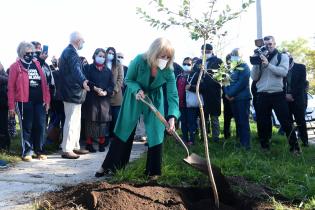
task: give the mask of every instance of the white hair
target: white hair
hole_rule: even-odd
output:
[[[70,43],[75,43],[77,40],[82,38],[81,34],[79,32],[75,31],[76,32],[72,32],[70,36]]]

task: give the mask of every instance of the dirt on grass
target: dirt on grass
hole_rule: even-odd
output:
[[[208,210],[217,209],[210,188],[178,187],[174,187],[160,186],[156,184],[149,183],[145,185],[136,185],[128,183],[112,184],[105,182],[97,182],[82,184],[71,187],[66,187],[62,190],[57,192],[50,192],[45,194],[41,199],[42,209],[75,210],[91,209],[100,210],[187,210]],[[219,209],[243,209],[272,209],[272,206],[265,200],[271,192],[267,189],[256,184],[251,183],[240,177],[229,177],[228,182],[232,184],[234,188],[244,189],[237,192],[243,192],[241,193],[228,192],[227,189],[219,191],[220,201]]]

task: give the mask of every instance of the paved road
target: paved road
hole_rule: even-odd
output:
[[[62,186],[75,185],[84,182],[96,181],[98,179],[94,177],[95,171],[99,168],[107,152],[107,148],[105,153],[101,153],[99,152],[91,154],[83,155],[77,160],[69,160],[60,158],[60,154],[49,155],[47,160],[34,160],[31,162],[20,162],[14,166],[10,167],[7,169],[0,171],[0,210],[13,210],[31,209],[36,197],[38,197],[41,193],[58,189]],[[147,150],[143,143],[134,143],[131,157],[131,161],[137,158]]]

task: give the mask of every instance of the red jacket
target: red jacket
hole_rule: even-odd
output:
[[[14,110],[15,106],[15,102],[28,102],[29,98],[29,78],[27,70],[24,68],[22,64],[20,59],[19,59],[14,63],[10,66],[10,68],[8,82],[8,102],[9,110]],[[39,72],[41,79],[41,84],[43,96],[43,101],[46,105],[50,103],[50,94],[48,85],[46,79],[45,75],[38,61],[33,60],[35,63]]]

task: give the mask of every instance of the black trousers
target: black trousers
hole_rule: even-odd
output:
[[[231,101],[227,100],[224,96],[223,98],[223,102],[224,112],[223,110],[224,118],[224,138],[226,139],[230,138],[231,134],[230,128],[231,124],[231,120],[233,117],[233,115],[230,102]]]
[[[299,132],[299,135],[301,139],[304,144],[308,144],[308,137],[306,124],[305,117],[305,104],[303,96],[299,98],[294,98],[296,99],[292,102],[290,102],[288,103],[289,107],[290,119],[291,123],[293,123],[293,117],[294,115],[294,119],[297,125],[297,128]]]
[[[10,142],[11,142],[8,130],[8,109],[6,108],[1,108],[0,111],[0,149],[2,149],[9,150],[10,146]]]
[[[104,163],[103,161],[102,168],[106,171],[110,171],[114,172],[117,170],[125,167],[129,161],[135,133],[135,128],[133,131],[126,142],[124,142],[116,137],[111,143],[109,149],[108,153],[105,158]],[[157,175],[161,175],[162,155],[162,144],[160,144],[155,146],[151,147],[148,148],[145,174],[149,176]]]
[[[261,144],[263,148],[269,147],[269,139],[271,135],[270,122],[272,111],[273,108],[281,126],[285,132],[287,137],[288,137],[290,146],[290,150],[294,149],[297,145],[297,139],[291,122],[289,119],[289,110],[288,105],[285,98],[285,94],[282,92],[275,93],[258,93],[257,98],[257,127]]]

